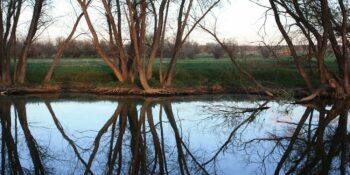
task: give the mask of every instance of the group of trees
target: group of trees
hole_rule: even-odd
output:
[[[183,48],[180,52],[179,58],[184,59],[195,59],[201,56],[208,56],[212,57],[216,59],[224,58],[227,54],[223,48],[219,44],[215,43],[210,43],[202,44],[195,42],[185,42]],[[249,55],[253,55],[260,56],[264,58],[268,58],[289,55],[287,46],[271,45],[250,46],[244,45],[239,45],[237,42],[230,46],[233,48],[234,55],[238,58],[244,58]],[[99,56],[92,43],[88,40],[71,40],[67,45],[64,51],[62,56],[65,58],[94,58]],[[57,38],[55,43],[49,40],[45,41],[35,41],[30,47],[28,53],[28,58],[42,58],[46,59],[55,56],[57,50],[64,40],[61,38]],[[173,51],[174,46],[171,41],[165,40],[163,46],[162,55],[165,59],[170,58]],[[109,56],[113,56],[107,41],[100,41],[100,46]],[[17,41],[17,48],[16,52],[18,57],[19,50],[23,47],[23,41]],[[126,47],[126,51],[130,50],[130,42]],[[158,58],[161,56],[161,52],[157,52],[156,57]],[[298,48],[299,51],[307,50],[307,48]]]
[[[23,0],[6,0],[0,2],[0,55],[1,53],[0,62],[0,84],[20,83],[24,83],[25,78],[26,66],[26,62],[30,45],[35,37],[38,30],[44,25],[45,21],[42,17],[47,4],[47,0],[37,0],[33,3]],[[21,13],[25,7],[30,5],[33,6],[32,17],[30,21],[29,27],[25,31],[24,42],[18,57],[18,61],[16,61],[16,57],[11,57],[11,53],[15,50],[16,46],[17,34],[17,30],[20,18]],[[11,76],[11,62],[14,62],[13,66],[14,72],[13,76]]]
[[[81,19],[85,19],[87,25],[92,39],[92,44],[98,54],[112,70],[119,82],[134,82],[136,78],[140,80],[141,85],[144,90],[148,91],[152,89],[148,84],[148,80],[152,78],[152,69],[158,52],[162,58],[164,49],[165,38],[168,33],[167,24],[169,17],[176,18],[176,30],[170,58],[170,63],[166,70],[166,73],[160,72],[160,79],[163,86],[170,86],[175,68],[176,63],[181,53],[181,49],[189,37],[196,27],[204,18],[221,0],[201,1],[203,0],[183,0],[174,2],[169,0],[148,1],[146,0],[133,1],[129,0],[105,0],[93,2],[89,0],[72,1],[73,6],[78,6],[81,10],[81,14],[77,16],[76,21],[68,37],[62,41],[56,52],[53,64],[49,72],[53,71],[54,67],[58,64],[60,59],[68,45],[74,45],[71,41],[79,24]],[[24,83],[25,79],[26,65],[26,61],[28,57],[29,51],[38,30],[45,25],[44,14],[44,8],[47,2],[46,0],[36,0],[32,9],[32,19],[17,62],[15,54],[11,54],[16,48],[18,22],[24,7],[22,3],[29,3],[23,0],[8,0],[0,2],[1,44],[1,73],[0,80],[1,84]],[[105,26],[95,26],[91,18],[95,13],[91,13],[90,9],[96,7],[101,8],[105,17]],[[102,44],[100,38],[106,38],[109,52],[104,49]],[[107,28],[108,30],[107,34],[103,35],[96,29]],[[11,77],[11,69],[15,70]],[[94,6],[90,5],[95,2]],[[49,79],[49,75],[45,79]],[[30,6],[30,3],[25,6]]]
[[[225,53],[223,49],[219,45],[214,43],[200,44],[196,42],[185,42],[184,46],[179,55],[179,58],[185,58],[194,59],[197,55],[202,54],[212,55],[216,58],[223,58]],[[80,40],[76,39],[69,42],[63,52],[63,57],[68,58],[75,58],[98,57],[99,55],[90,40]],[[28,54],[28,58],[50,58],[55,55],[57,50],[64,40],[61,38],[57,38],[55,42],[49,40],[43,41],[35,41],[29,49]],[[158,58],[162,55],[165,58],[170,58],[174,48],[174,44],[170,41],[164,39],[164,43],[162,53],[158,51],[156,55]],[[103,50],[108,54],[106,55],[112,56],[113,53],[107,41],[100,41],[99,43],[102,50]],[[15,53],[18,55],[19,50],[23,47],[23,42],[17,40],[17,49]],[[126,51],[127,55],[131,49],[131,44],[129,43],[125,45]]]
[[[167,29],[167,23],[169,14],[176,16],[177,24],[173,52],[171,55],[170,62],[164,75],[160,64],[159,72],[161,84],[165,87],[171,85],[176,63],[183,45],[198,24],[220,1],[183,0],[176,2],[172,2],[168,0],[152,1],[141,0],[139,1],[130,1],[132,0],[120,1],[102,0],[100,5],[103,7],[106,16],[110,47],[113,53],[112,56],[108,56],[101,48],[99,41],[100,36],[96,31],[96,27],[92,23],[88,9],[91,1],[77,0],[82,10],[87,24],[92,36],[94,46],[101,57],[113,71],[115,75],[120,82],[134,82],[135,78],[138,78],[141,85],[144,90],[150,92],[152,89],[147,81],[153,77],[152,72],[155,58],[158,51],[162,49]],[[124,41],[127,37],[130,41],[130,49],[126,54],[126,49],[127,45]],[[147,44],[149,39],[151,44]]]
[[[33,43],[37,36],[37,31],[46,29],[45,12],[48,0],[36,0],[32,3],[22,0],[5,0],[0,3],[0,46],[1,51],[0,64],[1,69],[0,78],[0,84],[21,84],[25,82],[26,68],[26,63],[28,56],[37,54],[40,49],[45,50],[44,56],[54,56],[54,61],[44,81],[49,80],[55,67],[62,56],[70,55],[74,57],[96,54],[101,57],[113,72],[118,81],[134,83],[137,78],[145,91],[153,91],[148,82],[153,76],[152,72],[156,57],[160,58],[159,69],[159,80],[163,87],[170,87],[178,58],[183,57],[193,58],[201,49],[196,43],[188,42],[189,36],[199,26],[214,37],[218,44],[213,46],[210,51],[217,59],[224,55],[223,50],[233,61],[239,52],[243,57],[246,53],[246,47],[238,47],[234,42],[227,43],[220,40],[215,33],[202,26],[203,19],[219,4],[221,0],[183,0],[179,1],[161,0],[140,0],[136,1],[128,0],[103,0],[99,1],[85,0],[77,0],[71,2],[73,6],[80,9],[81,13],[77,17],[69,35],[65,39],[61,39],[55,50],[48,44]],[[294,60],[298,71],[304,80],[307,87],[315,96],[322,93],[326,93],[330,89],[338,95],[343,96],[350,95],[348,71],[350,19],[349,14],[349,2],[341,0],[323,0],[319,1],[309,0],[300,1],[296,0],[269,0],[269,5],[265,6],[272,12],[276,23]],[[27,28],[20,31],[26,34],[22,38],[23,42],[18,42],[18,24],[24,8],[28,6],[32,7],[32,17]],[[319,83],[315,85],[308,73],[304,68],[304,61],[314,59],[318,62]],[[91,36],[90,43],[74,39],[75,31],[84,18]],[[330,45],[337,61],[338,72],[331,71],[325,64],[326,52]],[[96,15],[101,15],[106,21],[97,27],[91,19]],[[261,48],[261,54],[268,56],[274,53],[269,48]],[[307,52],[298,53],[297,48],[301,44],[307,47]],[[170,63],[164,68],[162,63],[164,57],[170,58]],[[168,20],[177,21],[169,27]],[[97,8],[100,13],[91,12]],[[101,28],[107,31],[101,32]]]
[[[317,1],[311,0],[298,1],[296,0],[269,0],[269,7],[273,13],[275,21],[288,47],[293,58],[298,71],[304,80],[307,87],[313,94],[309,99],[323,93],[328,94],[327,90],[341,97],[350,95],[348,64],[350,44],[349,45],[350,35],[350,30],[349,1],[339,0],[321,0]],[[319,83],[315,84],[310,75],[304,68],[305,60],[314,59],[317,63],[319,78]],[[326,55],[329,44],[336,59],[337,67],[338,71],[331,71],[325,63]],[[296,51],[296,46],[302,41],[308,48],[307,52],[301,53]]]

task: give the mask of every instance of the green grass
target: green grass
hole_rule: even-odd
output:
[[[205,57],[204,58],[188,59],[180,59],[176,66],[173,84],[176,87],[191,87],[210,86],[217,84],[231,87],[249,85],[249,82],[240,75],[228,58],[217,59]],[[287,57],[282,58],[278,61],[271,59],[266,59],[256,56],[252,56],[244,59],[238,59],[238,63],[247,70],[259,81],[263,84],[276,87],[303,87],[304,84],[295,67],[291,58]],[[97,58],[69,59],[61,59],[60,65],[56,69],[53,75],[52,83],[63,82],[74,82],[101,85],[117,85],[118,83],[112,72],[102,60]],[[41,83],[51,63],[51,59],[29,59],[27,66],[27,82],[30,84],[36,84]],[[154,68],[154,75],[150,82],[153,87],[159,85],[158,64],[157,59]],[[336,69],[333,58],[325,60],[332,69]],[[165,58],[163,67],[165,68],[170,61]]]

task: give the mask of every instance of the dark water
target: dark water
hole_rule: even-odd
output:
[[[8,174],[196,174],[342,174],[350,174],[349,153],[349,126],[348,117],[350,102],[344,101],[333,102],[321,101],[303,105],[296,105],[284,100],[265,100],[253,97],[216,96],[172,99],[166,98],[122,98],[75,95],[57,96],[0,97],[1,143],[1,174]]]

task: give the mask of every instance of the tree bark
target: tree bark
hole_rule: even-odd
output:
[[[275,20],[279,29],[282,34],[284,39],[285,39],[293,57],[294,57],[295,63],[297,67],[299,73],[303,79],[307,87],[311,92],[315,90],[314,89],[310,78],[304,69],[301,63],[300,58],[295,50],[294,44],[288,35],[283,26],[280,19],[278,10],[274,0],[269,0],[271,7],[273,11]]]
[[[170,63],[168,67],[163,87],[167,87],[171,86],[173,76],[175,68],[176,63],[180,52],[182,47],[182,40],[184,29],[185,25],[186,26],[188,17],[193,0],[190,0],[187,11],[187,13],[185,13],[185,17],[184,21],[182,21],[183,17],[183,14],[185,6],[186,0],[182,0],[181,2],[180,9],[178,14],[177,25],[177,31],[176,35],[175,44],[173,52]]]
[[[135,16],[133,15],[137,15],[137,11],[130,0],[127,0],[127,4],[130,18],[129,21],[130,37],[132,41],[134,60],[139,76],[141,85],[144,90],[147,91],[151,90],[151,88],[148,83],[144,66],[144,60],[142,60],[142,59],[144,55],[143,51],[144,42],[146,34],[145,28],[146,22],[145,24],[146,16],[146,2],[143,0],[140,1],[140,10],[141,8],[140,16]],[[135,20],[134,17],[138,17]]]
[[[9,0],[11,1],[7,1],[7,11],[5,12],[6,16],[3,16],[4,10],[4,5],[2,1],[0,4],[0,26],[1,24],[0,33],[0,54],[1,52],[0,59],[0,83],[7,85],[12,83],[11,74],[11,50],[14,46],[14,45],[16,38],[16,32],[23,1],[21,0],[13,1],[15,0]]]
[[[121,19],[120,4],[119,0],[115,1],[117,2],[117,7],[118,13],[117,11],[118,19],[118,28],[114,20],[113,14],[112,13],[111,8],[108,4],[106,0],[102,0],[103,5],[106,11],[107,16],[108,20],[111,30],[111,38],[112,42],[114,38],[115,42],[116,40],[117,48],[119,53],[119,57],[121,65],[121,72],[124,79],[129,79],[128,77],[128,73],[127,64],[126,55],[123,48],[124,44],[123,43],[121,32]]]
[[[81,0],[77,0],[81,7],[88,26],[91,33],[93,37],[93,43],[96,50],[102,58],[112,70],[114,74],[117,78],[119,81],[124,82],[124,78],[119,69],[110,59],[106,53],[104,52],[100,46],[98,37],[96,32],[93,26],[88,12],[87,9],[88,4],[85,3]],[[90,0],[89,2],[91,2]]]
[[[178,16],[178,24],[176,39],[174,49],[169,66],[168,67],[168,68],[163,86],[168,87],[166,86],[171,86],[172,81],[174,72],[178,57],[183,45],[187,39],[196,27],[215,6],[220,3],[221,0],[217,0],[211,3],[206,10],[202,9],[200,10],[203,10],[203,14],[197,19],[196,18],[192,26],[188,26],[188,18],[190,17],[193,3],[193,0],[189,0],[189,1],[186,12],[183,14],[185,3],[186,0],[182,0]],[[185,34],[185,28],[189,28],[187,33]],[[182,19],[184,15],[184,19],[182,21]]]
[[[149,61],[147,65],[146,72],[147,78],[148,80],[152,78],[153,67],[155,59],[159,46],[163,47],[162,46],[161,41],[163,35],[164,37],[165,30],[162,29],[167,27],[164,25],[166,25],[168,10],[170,9],[166,8],[166,6],[168,3],[169,5],[168,0],[162,0],[159,11],[159,20],[157,26],[155,23],[154,27],[156,28],[154,32],[155,37],[154,37],[151,49],[151,52],[149,57]],[[166,13],[164,18],[164,10],[167,10],[165,11]],[[157,16],[157,14],[154,15]]]
[[[44,82],[49,82],[51,80],[53,72],[56,67],[60,62],[60,60],[63,54],[65,49],[68,45],[72,38],[76,30],[83,15],[83,13],[81,13],[78,17],[75,23],[71,32],[64,42],[61,43],[59,47],[52,63],[44,79]]]
[[[342,40],[343,58],[343,71],[344,69],[343,78],[345,91],[348,95],[350,93],[349,84],[348,63],[349,55],[349,51],[347,47],[348,43],[347,35],[348,31],[347,32],[348,20],[348,13],[346,8],[342,0],[338,0],[341,8],[342,16],[343,20],[342,23],[342,30],[341,34]]]
[[[31,22],[24,45],[19,58],[19,62],[17,66],[17,71],[15,79],[15,83],[23,84],[25,80],[26,69],[26,65],[28,53],[30,47],[32,43],[32,41],[37,31],[39,23],[39,18],[40,20],[44,0],[35,0],[35,2],[32,19]]]

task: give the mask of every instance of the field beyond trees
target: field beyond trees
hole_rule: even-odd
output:
[[[248,81],[240,76],[240,74],[235,68],[229,58],[225,58],[217,59],[209,57],[197,57],[194,59],[180,59],[178,63],[174,76],[174,87],[179,88],[194,88],[218,86],[229,89],[234,88],[241,88],[255,86]],[[113,73],[103,61],[99,58],[64,58],[56,69],[50,82],[51,84],[62,83],[77,83],[89,85],[121,87],[129,85],[123,84],[117,82]],[[278,60],[270,58],[264,58],[261,56],[249,56],[245,58],[238,58],[237,61],[241,66],[247,70],[260,82],[264,85],[271,88],[277,88],[286,89],[304,87],[306,86],[297,71],[291,57],[284,57]],[[28,85],[41,83],[51,63],[51,59],[29,59],[28,64],[27,81]],[[159,81],[158,64],[158,59],[153,68],[154,78],[150,79],[150,84],[155,87],[160,86]],[[305,68],[306,70],[315,69],[316,63],[311,61]],[[328,65],[335,68],[334,59],[330,58],[326,60]],[[168,64],[168,59],[164,59],[164,65]]]

